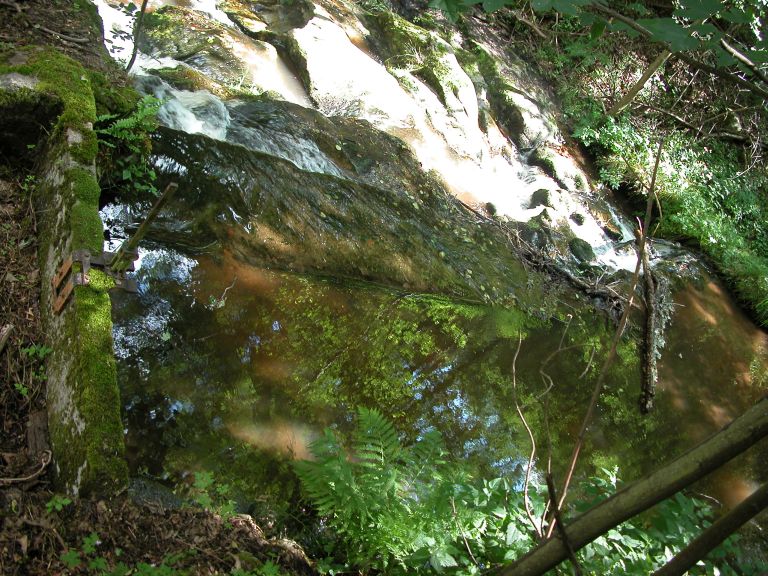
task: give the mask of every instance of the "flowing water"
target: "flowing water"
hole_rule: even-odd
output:
[[[221,99],[210,91],[180,89],[151,74],[159,68],[192,66],[161,54],[139,54],[137,86],[165,100],[154,162],[163,179],[181,182],[180,198],[164,211],[141,252],[138,294],[114,293],[115,338],[129,461],[133,474],[147,474],[173,485],[204,469],[234,487],[243,503],[290,500],[294,485],[288,461],[309,455],[309,445],[325,426],[348,432],[357,406],[378,407],[410,440],[429,429],[440,429],[451,452],[482,474],[519,476],[527,464],[530,444],[514,405],[521,404],[537,436],[536,474],[550,452],[557,471],[566,461],[614,326],[583,297],[545,290],[545,282],[513,260],[496,227],[483,224],[436,192],[434,182],[418,168],[436,169],[453,193],[467,202],[491,202],[509,220],[529,220],[547,209],[529,206],[533,192],[543,188],[558,197],[565,221],[577,212],[588,215],[572,232],[595,247],[596,262],[610,271],[634,268],[634,251],[618,248],[631,234],[619,214],[587,193],[570,193],[526,159],[493,122],[482,134],[476,123],[478,105],[466,74],[457,72],[454,100],[443,102],[416,76],[401,83],[378,60],[356,27],[325,15],[292,32],[316,73],[307,90],[271,44],[247,38],[213,2],[169,2],[212,17],[228,50],[238,56],[238,77],[228,88],[270,90],[281,97]],[[583,475],[616,465],[626,481],[653,469],[729,422],[765,394],[768,381],[768,338],[745,318],[721,287],[697,263],[681,258],[672,274],[679,277],[675,309],[661,361],[656,410],[647,418],[638,414],[639,372],[635,339],[621,344],[580,467]],[[768,448],[762,444],[701,487],[729,506],[768,478]],[[145,205],[111,204],[102,213],[115,237],[141,220]],[[597,203],[619,231],[609,238],[601,220],[590,216]],[[129,22],[100,2],[100,11],[124,30]],[[215,64],[196,64],[210,78],[222,72]],[[116,42],[126,55],[133,47],[124,37]],[[372,124],[391,135],[371,131]]]

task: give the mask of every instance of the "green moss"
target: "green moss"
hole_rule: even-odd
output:
[[[73,236],[73,249],[87,248],[93,253],[101,252],[103,243],[103,225],[98,213],[98,206],[78,200],[72,207],[70,224]]]
[[[140,97],[139,93],[133,88],[129,86],[121,86],[106,76],[102,73],[94,71],[88,71],[95,101],[96,109],[98,115],[109,114],[128,115],[134,109]]]
[[[75,197],[85,203],[97,207],[100,195],[100,188],[93,174],[83,168],[79,167],[68,170],[65,174],[65,182],[64,186],[69,186]]]
[[[89,164],[93,162],[97,155],[98,151],[98,140],[96,134],[92,130],[88,129],[80,133],[82,140],[81,142],[71,145],[69,151],[73,158],[77,161],[84,164]]]
[[[66,134],[67,129],[71,128],[83,136],[83,142],[74,146],[73,153],[79,161],[91,162],[96,156],[96,138],[89,133],[96,116],[96,109],[89,77],[84,68],[77,62],[51,48],[27,48],[28,57],[26,63],[18,66],[0,66],[0,73],[16,72],[37,78],[39,83],[34,90],[52,95],[62,101],[63,111],[55,125],[53,138]]]
[[[369,18],[375,26],[378,39],[388,57],[391,66],[409,68],[434,90],[444,104],[446,100],[446,90],[457,90],[451,79],[452,69],[445,61],[445,57],[452,51],[445,41],[426,30],[389,11],[380,11]]]
[[[114,284],[108,276],[100,271],[91,269],[90,284],[75,288],[76,308],[77,340],[80,348],[78,372],[80,383],[80,409],[88,424],[85,440],[86,458],[90,465],[82,488],[90,490],[114,489],[125,484],[127,480],[127,466],[124,459],[123,434],[120,417],[120,401],[116,378],[116,365],[113,354],[111,307],[108,291]]]

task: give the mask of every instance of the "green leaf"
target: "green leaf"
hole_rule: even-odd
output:
[[[465,9],[464,3],[460,0],[430,0],[429,5],[432,8],[440,10],[447,15],[450,20],[455,22],[459,16]]]
[[[99,535],[93,531],[91,534],[83,539],[83,553],[87,554],[91,554],[96,551],[96,547],[99,543]]]
[[[694,20],[703,20],[715,14],[723,8],[722,0],[685,0],[681,3],[681,7],[673,12],[674,15]]]
[[[607,23],[604,19],[600,19],[595,21],[592,25],[590,32],[590,37],[593,41],[601,37],[606,29]]]
[[[510,522],[507,527],[505,538],[505,545],[510,546],[519,541],[525,539],[525,535],[523,534],[513,522]]]
[[[533,10],[537,12],[546,12],[552,10],[554,6],[554,0],[531,0],[530,4]]]
[[[81,565],[80,555],[79,551],[71,549],[64,553],[60,557],[61,561],[70,569],[73,569]]]
[[[506,0],[483,0],[483,9],[487,12],[491,13],[497,11],[510,3]]]
[[[650,14],[649,8],[640,3],[636,2],[628,5],[626,9],[641,15],[645,15]]]
[[[631,27],[623,22],[616,20],[609,22],[609,30],[616,32],[622,32],[631,38],[635,38],[640,36],[640,32]]]
[[[438,572],[442,572],[445,568],[458,566],[456,559],[444,549],[440,548],[432,552],[430,559],[431,566]]]
[[[652,19],[641,19],[636,22],[651,32],[655,39],[667,43],[672,51],[685,51],[697,49],[700,43],[698,39],[692,37],[689,29],[684,28],[670,19],[662,18],[656,18]]]

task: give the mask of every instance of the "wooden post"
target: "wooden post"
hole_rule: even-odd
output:
[[[157,200],[146,217],[132,237],[124,241],[109,264],[109,266],[113,271],[118,273],[123,271],[127,268],[128,264],[125,259],[126,254],[136,250],[140,241],[146,233],[149,225],[172,196],[178,188],[178,184],[174,182],[168,184],[161,196]]]
[[[568,539],[574,550],[580,549],[610,529],[644,511],[712,472],[768,435],[768,395],[750,409],[717,433],[660,469],[620,490],[612,496],[574,519],[564,528]],[[497,571],[502,576],[540,576],[568,557],[567,547],[560,537],[552,537],[539,545],[521,558]]]

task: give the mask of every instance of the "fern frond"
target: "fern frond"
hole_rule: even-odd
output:
[[[403,451],[397,432],[392,424],[376,410],[360,407],[358,411],[358,422],[353,439],[353,448],[357,461],[364,467],[380,469],[389,465],[395,465],[401,456]]]

